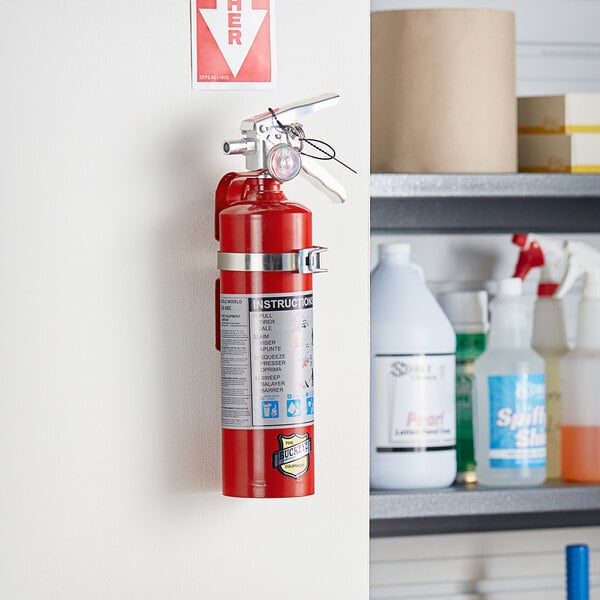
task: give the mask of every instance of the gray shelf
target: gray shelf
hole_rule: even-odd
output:
[[[372,174],[371,179],[371,230],[376,232],[413,233],[511,233],[516,231],[554,233],[600,233],[600,175],[550,174]],[[391,493],[375,491],[371,493],[371,537],[499,530],[527,529],[600,525],[600,486],[591,486],[551,483],[539,488],[494,489],[455,487],[442,490],[412,491]]]
[[[394,492],[372,491],[370,499],[371,537],[500,530],[549,528],[600,525],[600,486],[556,483],[534,488],[513,488],[495,489],[456,487],[440,490]]]
[[[590,174],[371,174],[371,230],[381,232],[453,233],[505,233],[518,231],[556,233],[600,233],[600,175]]]

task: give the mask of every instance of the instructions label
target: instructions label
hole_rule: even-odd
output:
[[[546,427],[545,382],[544,374],[525,374],[523,375],[495,376],[488,377],[490,408],[490,442],[489,459],[491,468],[503,468],[544,467],[546,463]]]
[[[220,300],[221,371],[222,391],[222,424],[224,428],[257,428],[290,426],[308,424],[314,422],[313,365],[313,347],[312,292],[294,294],[246,295],[222,294]]]
[[[383,355],[374,357],[374,423],[375,443],[378,451],[383,452],[404,450],[409,451],[418,450],[422,451],[454,449],[456,441],[455,390],[455,355]]]

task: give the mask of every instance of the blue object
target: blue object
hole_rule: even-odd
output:
[[[262,400],[263,419],[279,418],[279,402],[276,400]]]
[[[293,398],[287,400],[287,417],[294,417],[301,416],[301,403],[300,399]]]
[[[567,600],[589,600],[589,550],[587,545],[570,545],[566,547],[567,575]]]
[[[314,399],[312,396],[306,398],[306,415],[310,415],[314,414]]]

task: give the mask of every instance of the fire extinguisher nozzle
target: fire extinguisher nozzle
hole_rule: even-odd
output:
[[[223,152],[227,155],[241,154],[244,155],[256,151],[256,142],[248,139],[239,140],[223,141]]]

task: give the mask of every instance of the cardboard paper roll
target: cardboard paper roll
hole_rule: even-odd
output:
[[[379,172],[515,172],[517,168],[517,142],[515,74],[515,27],[514,12],[482,9],[425,9],[375,12],[372,16],[371,127],[371,171]]]

